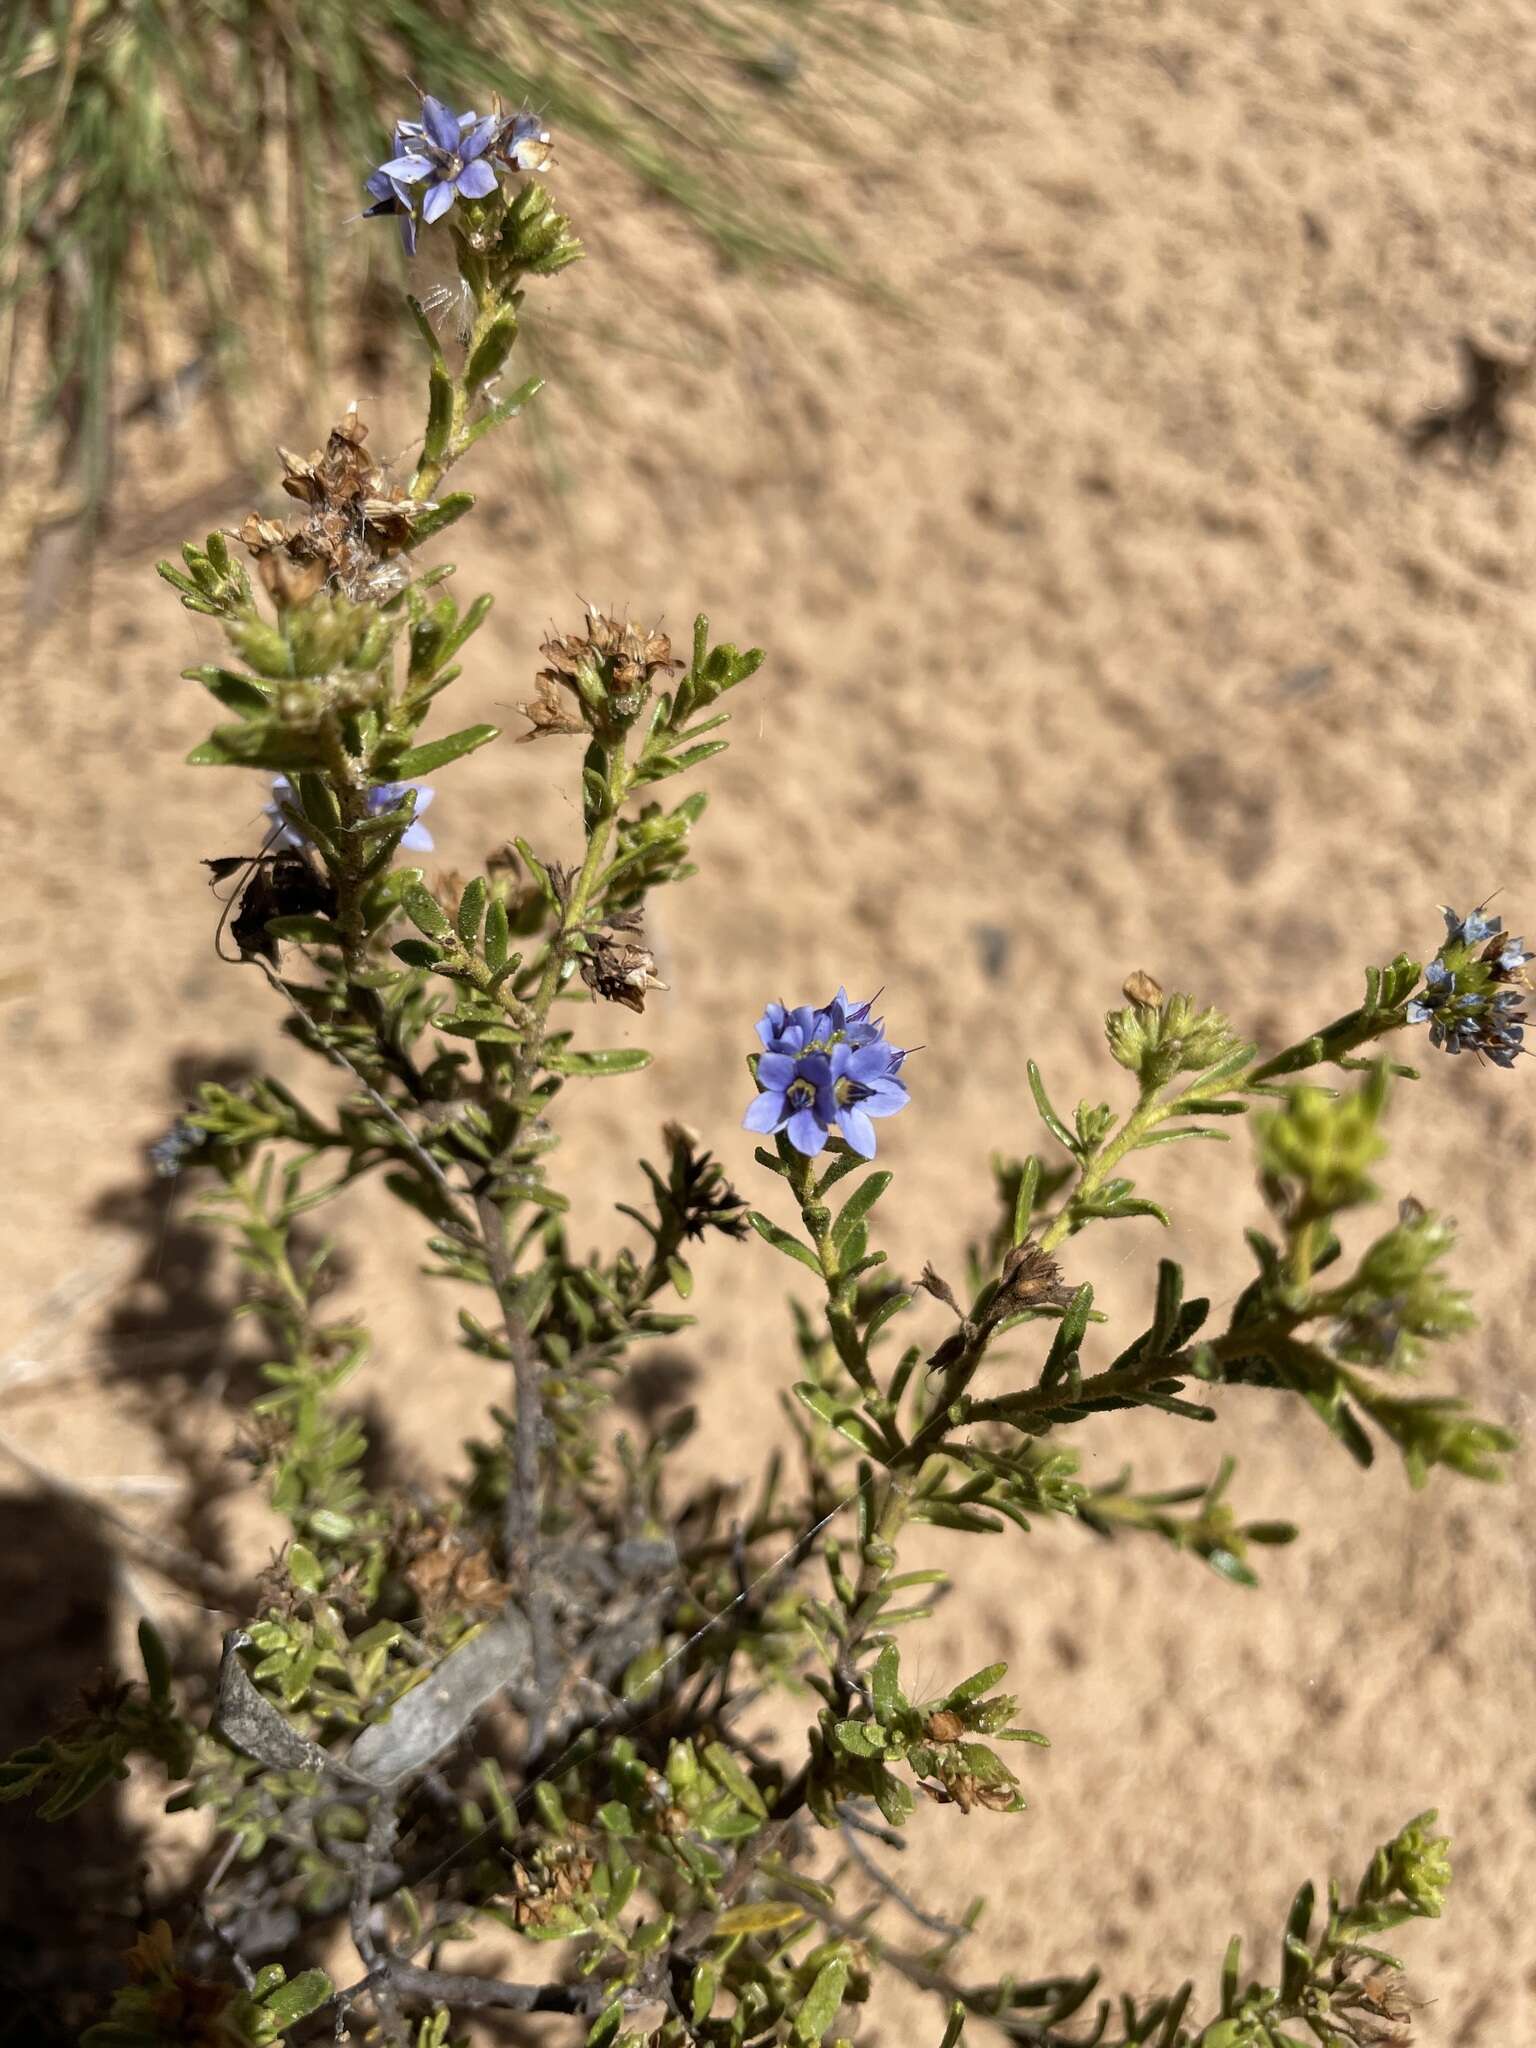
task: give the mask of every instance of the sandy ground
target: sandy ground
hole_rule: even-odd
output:
[[[987,1216],[986,1155],[1039,1143],[1021,1071],[1033,1053],[1060,1097],[1118,1095],[1098,1025],[1130,967],[1197,992],[1276,1045],[1356,1001],[1361,963],[1434,943],[1441,900],[1466,907],[1495,890],[1514,929],[1536,925],[1528,829],[1536,419],[1513,404],[1514,445],[1495,468],[1405,448],[1415,418],[1458,392],[1460,333],[1512,355],[1530,345],[1536,252],[1536,43],[1515,0],[1322,7],[1171,1],[998,10],[991,27],[925,32],[924,58],[957,94],[904,120],[853,173],[806,189],[911,308],[905,320],[812,285],[770,294],[716,266],[576,149],[562,179],[596,259],[537,298],[541,317],[568,324],[600,405],[557,386],[539,401],[572,488],[552,501],[521,444],[479,465],[485,515],[458,552],[463,587],[497,591],[456,708],[516,725],[543,629],[589,597],[767,644],[772,658],[711,777],[700,876],[655,909],[672,992],[630,1034],[657,1054],[645,1077],[576,1098],[566,1180],[595,1239],[664,1115],[695,1124],[756,1196],[741,1065],[762,1000],[882,987],[893,1038],[922,1045],[911,1111],[881,1135],[899,1180],[883,1211],[895,1265],[953,1270]],[[1386,1458],[1361,1477],[1310,1418],[1268,1395],[1231,1393],[1216,1431],[1154,1418],[1082,1438],[1094,1478],[1131,1456],[1148,1484],[1204,1474],[1231,1448],[1244,1512],[1297,1519],[1305,1535],[1245,1594],[1146,1543],[1105,1547],[1067,1526],[992,1541],[979,1580],[912,1649],[933,1681],[1002,1656],[1051,1752],[1025,1755],[1027,1818],[925,1814],[903,1874],[927,1906],[954,1911],[985,1864],[993,1903],[966,1970],[1044,1974],[1102,1961],[1110,1983],[1143,1991],[1194,1971],[1207,1997],[1230,1932],[1258,1941],[1266,1967],[1295,1881],[1360,1868],[1374,1842],[1432,1802],[1457,1840],[1449,1915],[1405,1938],[1429,2044],[1514,2048],[1536,2036],[1536,1942],[1523,1894],[1533,1842],[1533,1497],[1528,1474],[1493,1492],[1442,1475],[1415,1497]],[[247,509],[207,448],[143,446],[155,467],[82,603],[10,685],[22,759],[0,812],[7,1182],[0,1430],[28,1458],[107,1496],[141,1525],[219,1536],[267,1529],[227,1492],[227,1273],[143,1175],[141,1156],[213,1054],[292,1067],[256,977],[216,964],[199,859],[249,842],[259,788],[180,766],[206,708],[176,671],[216,646],[148,575],[194,492],[204,526]],[[1439,1375],[1503,1422],[1531,1424],[1525,1328],[1535,1228],[1518,1196],[1536,1141],[1533,1080],[1434,1057],[1396,1102],[1387,1189],[1452,1208],[1485,1320]],[[353,1293],[388,1292],[368,1394],[407,1459],[441,1470],[491,1393],[427,1283],[403,1283],[398,1225],[366,1198],[344,1219]],[[792,1371],[780,1260],[726,1246],[703,1262],[700,1327],[685,1342],[719,1467],[748,1474]],[[142,1600],[173,1625],[188,1611],[76,1533],[58,1565],[18,1472],[3,1565],[13,1673],[52,1650],[87,1667]],[[445,866],[467,864],[516,829],[557,857],[576,844],[569,754],[496,747],[444,778],[432,820]],[[1235,1150],[1150,1155],[1192,1288],[1228,1303],[1247,1276],[1239,1226],[1260,1216],[1241,1133]],[[1165,1243],[1149,1223],[1089,1239],[1080,1271],[1135,1314]],[[288,437],[307,447],[358,386],[345,368]],[[384,448],[412,431],[400,376],[374,404]],[[897,2048],[937,2038],[935,2014],[912,2006],[880,2031]],[[12,1722],[29,1732],[47,1686],[21,1685]]]

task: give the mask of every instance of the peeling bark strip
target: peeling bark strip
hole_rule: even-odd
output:
[[[270,1768],[331,1774],[380,1790],[388,1789],[450,1747],[477,1713],[502,1689],[523,1684],[533,1675],[532,1633],[521,1611],[509,1604],[497,1620],[451,1651],[428,1677],[399,1699],[387,1720],[364,1728],[345,1759],[334,1756],[298,1732],[257,1688],[238,1654],[251,1640],[242,1630],[226,1634],[219,1676],[215,1727],[234,1748]]]
[[[386,1720],[366,1728],[356,1740],[347,1759],[348,1769],[381,1789],[422,1768],[453,1743],[472,1719],[499,1691],[526,1683],[533,1674],[532,1636],[529,1624],[519,1609],[509,1604],[499,1618],[449,1653],[427,1679],[403,1695]]]

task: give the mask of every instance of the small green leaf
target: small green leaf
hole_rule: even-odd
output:
[[[508,914],[505,901],[499,897],[491,900],[485,916],[484,951],[487,964],[493,971],[498,971],[507,963],[510,938]]]
[[[434,336],[434,357],[429,377],[429,415],[423,442],[422,454],[423,464],[437,464],[445,454],[452,426],[454,388],[443,361],[440,349],[436,349]]]
[[[454,491],[426,508],[413,518],[407,547],[413,549],[440,533],[471,510],[475,501],[471,493]]]
[[[516,340],[518,324],[515,306],[505,304],[497,311],[469,357],[465,372],[465,387],[472,393],[501,370]]]
[[[818,1973],[795,2018],[794,2029],[797,2040],[808,2044],[820,2042],[835,2020],[842,2003],[848,1975],[848,1965],[845,1957],[837,1956],[827,1962]]]
[[[656,1679],[669,1661],[669,1653],[664,1644],[659,1643],[642,1652],[631,1661],[623,1673],[620,1685],[621,1698],[632,1703],[642,1699],[654,1689]]]
[[[641,1070],[651,1064],[652,1054],[639,1048],[611,1048],[586,1051],[570,1049],[546,1052],[542,1063],[551,1072],[567,1076],[600,1077],[624,1074]]]
[[[187,679],[198,681],[225,707],[243,717],[263,715],[272,710],[272,693],[249,677],[214,666],[201,666],[182,670],[182,675]]]
[[[170,1699],[172,1672],[169,1655],[162,1638],[149,1620],[145,1618],[140,1620],[137,1633],[139,1646],[152,1699],[158,1704],[166,1704]]]
[[[872,1427],[854,1411],[837,1401],[824,1390],[808,1382],[795,1384],[794,1392],[804,1405],[862,1451],[885,1465],[891,1454]]]
[[[803,1265],[821,1278],[821,1264],[813,1251],[758,1211],[748,1211],[747,1221],[766,1242]]]
[[[312,1969],[302,1973],[270,1994],[263,2002],[263,2010],[282,2030],[293,2026],[325,2004],[332,1994],[333,1986],[323,1970]]]
[[[712,1933],[719,1938],[754,1935],[775,1932],[795,1925],[806,1917],[804,1908],[786,1901],[760,1901],[727,1908],[716,1920]]]
[[[487,901],[487,885],[484,877],[476,876],[466,885],[458,910],[456,922],[459,938],[466,949],[474,949],[478,939]]]
[[[871,1674],[871,1685],[874,1711],[878,1721],[887,1724],[893,1720],[903,1704],[899,1684],[899,1651],[895,1643],[886,1643],[877,1658]]]
[[[616,1998],[603,2011],[592,2025],[586,2037],[587,2048],[607,2048],[616,2038],[623,2023],[624,2009],[622,2000]]]
[[[407,916],[427,937],[441,941],[452,941],[453,933],[449,919],[435,899],[424,887],[418,884],[403,890],[401,894],[401,906]]]
[[[693,2025],[698,2026],[710,2016],[718,1990],[718,1972],[712,1962],[704,1960],[695,1967],[690,1982],[690,2012]]]
[[[844,1205],[832,1229],[832,1242],[837,1249],[841,1250],[890,1185],[893,1177],[888,1170],[880,1170],[869,1175],[852,1194]]]
[[[289,1548],[286,1559],[287,1570],[292,1581],[304,1591],[317,1594],[324,1585],[324,1573],[319,1560],[308,1547],[295,1541]]]
[[[1025,1069],[1037,1110],[1049,1131],[1068,1151],[1076,1155],[1078,1148],[1077,1140],[1053,1108],[1046,1093],[1040,1070],[1034,1061],[1029,1060]]]
[[[391,779],[406,781],[416,779],[469,754],[500,736],[500,728],[487,724],[479,724],[430,742],[413,747],[386,761]]]

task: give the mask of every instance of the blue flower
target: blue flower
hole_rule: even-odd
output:
[[[408,187],[425,182],[427,187],[421,206],[421,220],[431,225],[448,212],[456,199],[483,200],[498,188],[495,171],[485,155],[502,125],[495,114],[479,120],[472,111],[458,116],[431,95],[423,97],[421,123],[400,122],[395,133],[396,153],[373,174],[366,187],[379,202],[379,211],[389,210],[389,202],[410,206]]]
[[[1452,908],[1440,906],[1447,929],[1446,946],[1460,945],[1473,946],[1501,932],[1503,927],[1501,918],[1488,918],[1482,905],[1462,919]]]
[[[416,253],[418,226],[408,185],[380,167],[367,178],[364,189],[376,203],[364,210],[363,219],[386,214],[398,215],[402,242],[407,258]],[[421,133],[418,123],[398,122],[394,130],[392,162],[412,150],[412,136]]]
[[[816,1156],[833,1134],[864,1158],[874,1157],[877,1142],[872,1119],[897,1113],[909,1100],[908,1089],[896,1076],[906,1053],[884,1041],[883,1026],[869,1019],[870,1003],[851,1007],[843,989],[823,1009],[770,1003],[756,1029],[765,1050],[758,1056],[756,1074],[760,1092],[744,1116],[744,1127],[765,1136],[786,1130],[790,1143],[805,1156]]]
[[[1421,996],[1409,1001],[1405,1008],[1405,1017],[1410,1024],[1429,1023],[1434,1012],[1441,1008],[1454,992],[1454,978],[1449,970],[1438,958],[1429,962],[1425,970],[1425,989]]]
[[[395,808],[410,789],[416,792],[415,816],[398,843],[402,850],[432,851],[436,842],[420,819],[435,797],[434,787],[416,782],[400,782],[375,786],[367,792],[368,815],[373,817]],[[278,776],[272,782],[272,800],[264,807],[264,815],[272,821],[273,830],[269,838],[271,846],[297,848],[307,843],[306,836],[296,830],[283,813],[281,805],[294,802],[294,793],[288,777]]]

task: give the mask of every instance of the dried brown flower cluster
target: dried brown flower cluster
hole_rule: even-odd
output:
[[[252,555],[263,584],[280,608],[301,604],[328,585],[353,602],[393,596],[409,578],[405,566],[394,558],[410,545],[417,520],[434,506],[414,500],[392,482],[363,449],[369,431],[353,405],[329,436],[326,447],[305,459],[279,447],[284,490],[309,508],[305,518],[287,523],[250,513],[236,534]]]
[[[508,1587],[497,1578],[486,1551],[439,1522],[415,1532],[408,1544],[408,1557],[402,1576],[420,1601],[422,1616],[430,1626],[451,1612],[479,1616],[499,1611],[508,1598]]]
[[[549,638],[540,649],[550,664],[536,675],[537,698],[518,707],[531,722],[531,729],[519,737],[525,742],[553,734],[574,734],[603,723],[605,710],[622,722],[633,718],[649,694],[656,676],[678,672],[684,665],[672,657],[670,638],[659,631],[647,631],[589,608],[584,633]]]
[[[580,958],[581,980],[601,999],[618,1002],[638,1014],[644,1011],[646,994],[654,990],[667,991],[668,985],[657,977],[655,955],[643,939],[641,913],[633,910],[611,914],[602,927],[585,935],[589,951]]]
[[[1008,1313],[1019,1308],[1041,1305],[1064,1306],[1071,1300],[1073,1290],[1065,1284],[1056,1261],[1036,1241],[1030,1240],[1011,1249],[1006,1256],[1002,1271],[999,1301],[1006,1297]]]
[[[512,1896],[508,1902],[515,1926],[520,1930],[543,1926],[554,1912],[586,1894],[596,1867],[595,1859],[575,1846],[539,1860],[545,1867],[536,1869],[521,1863],[514,1865]]]

